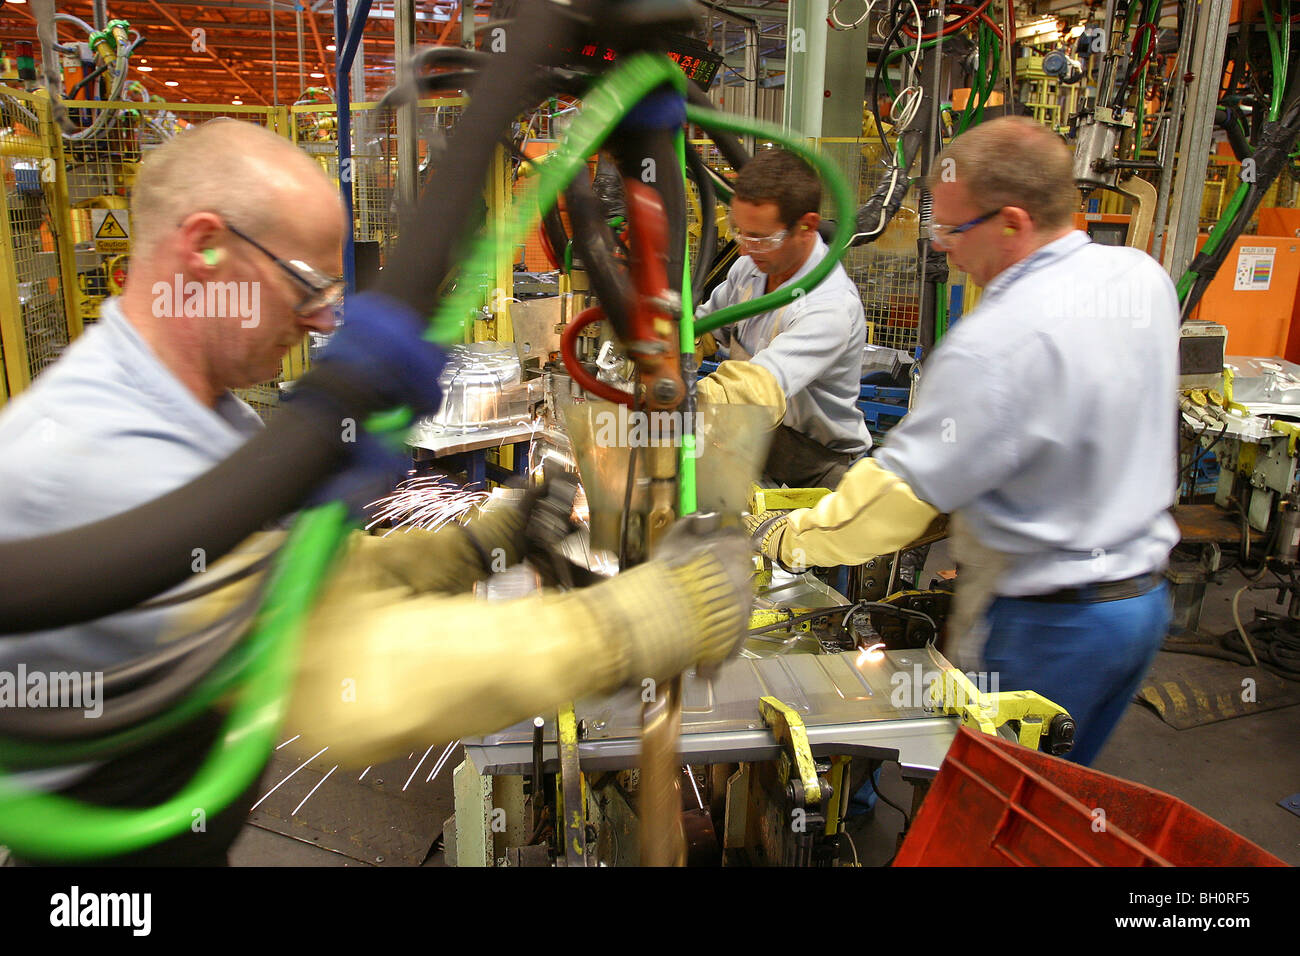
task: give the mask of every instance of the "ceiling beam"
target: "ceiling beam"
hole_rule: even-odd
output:
[[[266,105],[269,105],[267,99],[250,85],[234,70],[219,57],[205,44],[203,52],[220,65]],[[163,8],[154,0],[146,0],[150,5],[173,24],[174,28],[186,36],[190,36],[190,32],[175,17]]]

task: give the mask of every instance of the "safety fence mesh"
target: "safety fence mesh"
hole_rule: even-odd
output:
[[[59,175],[48,101],[20,90],[0,90],[0,169],[3,173],[5,223],[0,231],[5,245],[0,308],[4,334],[0,336],[0,360],[4,360],[6,386],[2,393],[18,391],[56,360],[79,329],[75,316],[69,317],[62,281],[63,260],[71,255],[66,242],[67,223],[59,203]]]

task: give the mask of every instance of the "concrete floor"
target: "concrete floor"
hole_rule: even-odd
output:
[[[1218,821],[1292,865],[1300,865],[1300,817],[1278,806],[1279,801],[1300,791],[1300,706],[1293,706],[1179,731],[1167,725],[1148,706],[1133,703],[1095,764],[1096,769],[1169,793]],[[231,850],[233,866],[358,866],[366,864],[249,825]],[[857,821],[849,827],[862,865],[880,865],[892,859],[903,817],[882,803],[871,822]],[[1231,628],[1230,595],[1242,582],[1232,574],[1224,584],[1210,587],[1202,618],[1202,631],[1215,634]],[[905,809],[910,809],[911,789],[898,775],[896,766],[886,766],[880,784],[881,792]],[[1241,601],[1243,621],[1251,619],[1251,608],[1269,603],[1273,592],[1248,592]],[[943,567],[944,559],[938,548],[926,568]],[[426,865],[440,865],[442,854],[435,854]],[[1230,669],[1236,666],[1224,661],[1221,666]]]

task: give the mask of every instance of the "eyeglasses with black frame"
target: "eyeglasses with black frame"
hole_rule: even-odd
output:
[[[346,283],[343,278],[322,273],[301,260],[286,260],[277,256],[259,242],[229,223],[225,223],[225,228],[270,258],[277,266],[307,292],[293,310],[301,317],[308,317],[337,304],[342,300],[346,289]]]
[[[1007,207],[1000,207],[957,226],[948,226],[933,222],[927,226],[927,235],[931,242],[943,242],[952,236],[962,234],[991,219]]]

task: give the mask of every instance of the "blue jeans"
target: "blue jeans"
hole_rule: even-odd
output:
[[[1167,632],[1172,612],[1168,584],[1163,583],[1144,595],[1120,601],[1096,603],[1050,603],[1003,597],[995,600],[988,611],[989,636],[984,649],[984,665],[997,679],[1001,691],[1032,690],[1065,708],[1076,721],[1075,744],[1067,759],[1085,765],[1090,765],[1121,718],[1130,699],[1135,695]]]

